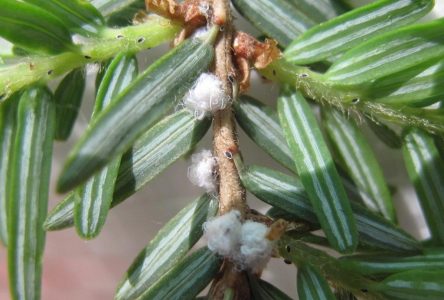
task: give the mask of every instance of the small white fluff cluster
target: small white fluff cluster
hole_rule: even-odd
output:
[[[264,224],[252,221],[246,221],[243,225],[240,221],[240,211],[233,210],[228,213],[208,221],[203,226],[209,249],[214,252],[222,256],[227,257],[233,261],[241,269],[248,269],[254,272],[260,272],[265,267],[269,260],[273,249],[273,242],[267,239],[268,227]]]
[[[203,228],[208,242],[208,248],[212,251],[224,257],[235,257],[237,254],[240,246],[241,234],[241,229],[242,225],[240,221],[240,212],[236,210],[233,210],[228,213],[208,221],[203,224]]]
[[[252,221],[247,221],[242,225],[241,236],[241,244],[239,256],[237,260],[241,262],[241,264],[249,268],[254,272],[259,272],[264,269],[270,258],[273,249],[273,245],[272,241],[268,240],[266,236],[268,232],[268,227],[264,224]]]
[[[192,155],[191,160],[191,164],[188,169],[188,177],[191,182],[195,185],[205,189],[208,192],[215,192],[217,187],[216,182],[215,170],[217,163],[217,159],[213,156],[211,151],[205,149],[201,151]]]
[[[230,100],[230,98],[225,94],[221,80],[213,74],[209,73],[203,73],[198,78],[191,89],[189,90],[184,99],[184,106],[193,112],[197,119],[201,119],[217,111],[225,108]]]

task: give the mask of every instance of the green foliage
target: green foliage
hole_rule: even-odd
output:
[[[355,222],[352,216],[350,205],[331,156],[311,109],[302,95],[290,89],[285,89],[278,99],[278,111],[283,130],[299,175],[310,199],[322,228],[333,248],[343,253],[353,252],[357,244],[357,235]]]
[[[400,137],[397,132],[396,132],[390,127],[386,124],[376,119],[373,119],[369,117],[365,117],[365,120],[368,125],[369,128],[379,139],[381,141],[387,146],[394,149],[399,149],[402,145],[402,141]]]
[[[353,119],[347,119],[342,113],[332,110],[325,109],[321,112],[324,118],[324,126],[333,145],[340,157],[349,174],[359,189],[371,197],[363,198],[372,200],[370,203],[366,202],[365,205],[372,210],[380,213],[389,220],[396,222],[396,218],[394,208],[393,201],[380,166],[371,148],[366,139]]]
[[[276,162],[286,168],[286,173],[243,163],[242,157],[249,159],[249,152],[227,149],[226,158],[234,160],[243,188],[271,206],[267,214],[271,223],[282,218],[288,222],[287,230],[272,243],[277,256],[298,268],[297,288],[299,299],[442,299],[444,295],[444,157],[444,84],[444,19],[420,21],[434,6],[433,0],[380,0],[355,9],[337,0],[232,0],[232,5],[260,32],[277,41],[284,54],[257,71],[280,86],[280,94],[270,107],[246,95],[237,96],[235,71],[225,78],[234,86],[234,96],[226,113],[233,111],[235,119],[248,136]],[[184,27],[191,28],[179,18],[172,20],[150,14],[142,23],[132,24],[132,18],[145,7],[144,0],[0,0],[0,37],[12,44],[12,52],[0,51],[0,240],[7,248],[10,289],[12,300],[39,300],[41,291],[42,263],[46,232],[75,226],[79,237],[87,239],[97,237],[105,224],[109,210],[141,189],[174,162],[192,152],[211,126],[211,118],[197,119],[192,111],[177,105],[201,73],[214,70],[215,45],[224,29],[209,19],[207,34],[189,36],[137,76],[137,53],[173,39]],[[219,271],[228,262],[207,248],[192,249],[203,235],[202,225],[217,214],[220,203],[217,193],[204,195],[184,206],[139,253],[118,286],[114,299],[194,299],[213,279],[224,278]],[[431,238],[426,241],[418,241],[397,225],[393,194],[378,161],[380,154],[368,138],[365,125],[383,142],[404,159],[408,175],[416,192]],[[62,141],[69,138],[84,96],[86,66],[91,62],[103,66],[97,75],[94,111],[87,129],[72,150],[58,179],[58,190],[70,193],[47,214],[48,192],[54,139]],[[233,299],[237,285],[248,285],[252,299],[292,299],[289,295],[247,270],[243,281],[224,288],[223,299]],[[45,85],[63,75],[53,94]]]
[[[186,257],[173,267],[157,282],[145,290],[145,292],[138,298],[146,300],[154,299],[158,300],[167,299],[173,299],[177,300],[186,299],[192,299],[199,294],[200,291],[208,285],[208,284],[217,273],[221,263],[220,259],[216,255],[216,254],[206,248],[202,248]]]
[[[289,1],[281,0],[252,0],[233,0],[232,2],[241,14],[268,36],[277,40],[279,44],[285,47],[296,37],[316,23],[300,11],[295,8]]]
[[[238,123],[241,127],[254,142],[265,151],[274,159],[285,167],[290,169],[292,171],[296,171],[296,168],[291,157],[291,154],[284,136],[283,131],[279,123],[277,112],[270,107],[248,96],[242,96],[239,100],[234,103],[235,115]]]
[[[418,65],[406,70],[401,71],[393,76],[390,75],[375,81],[374,86],[368,93],[369,97],[378,102],[397,105],[405,105],[423,107],[435,103],[443,98],[442,91],[438,86],[444,80],[444,60],[438,60]]]
[[[327,282],[319,273],[315,268],[309,265],[304,264],[300,264],[298,267],[297,283],[298,293],[299,299],[304,300],[314,299],[331,300],[335,298]]]
[[[111,206],[119,204],[145,185],[178,159],[192,150],[197,143],[205,134],[210,124],[207,120],[196,120],[191,113],[185,110],[182,110],[165,118],[154,126],[133,144],[132,148],[123,155],[121,161],[117,178],[114,187],[113,199]],[[46,221],[45,226],[47,230],[55,230],[62,229],[73,224],[73,203],[76,202],[77,193],[71,193],[55,208],[50,212]],[[166,145],[165,148],[159,147],[159,145]]]
[[[32,52],[47,53],[53,54],[69,50],[75,50],[75,47],[71,40],[69,30],[62,21],[58,18],[41,8],[32,4],[11,0],[2,0],[0,3],[2,7],[0,14],[0,18],[2,25],[0,31],[0,36],[8,40],[15,45]]]
[[[208,67],[213,57],[213,49],[210,40],[203,40],[197,38],[186,41],[172,50],[141,74],[105,109],[97,116],[94,122],[82,139],[71,153],[58,182],[58,191],[65,192],[81,183],[109,162],[113,158],[129,149],[136,139],[154,124],[169,110],[176,104],[175,99],[182,96],[201,72]]]
[[[98,32],[104,24],[104,19],[98,10],[92,5],[86,1],[78,0],[69,1],[55,0],[50,1],[42,0],[25,0],[23,1],[39,7],[50,13],[60,20],[69,29],[84,35],[98,34]]]
[[[65,76],[55,91],[54,95],[56,106],[56,125],[57,123],[54,139],[63,141],[69,138],[80,108],[86,83],[85,79],[84,69],[75,69]]]
[[[218,202],[209,195],[204,195],[187,206],[174,217],[160,230],[158,234],[141,252],[135,260],[117,289],[115,300],[134,299],[144,293],[149,287],[157,282],[162,281],[162,276],[172,267],[185,256],[202,235],[202,225],[209,217],[213,217],[217,212],[218,207]]]
[[[423,63],[440,61],[444,52],[443,39],[441,34],[444,28],[444,21],[443,19],[421,24],[417,24],[406,27],[377,36],[353,48],[347,52],[331,66],[324,76],[327,83],[336,86],[343,86],[364,87],[374,81],[393,74],[403,71]],[[378,88],[378,85],[373,85],[373,88]]]
[[[424,254],[420,255],[394,256],[389,254],[375,255],[355,255],[341,258],[341,264],[346,267],[361,274],[377,276],[386,275],[412,270],[419,270],[423,269],[432,270],[439,270],[443,268],[444,261],[443,258],[444,254],[441,248],[432,249],[427,250]]]
[[[403,151],[405,161],[408,173],[418,194],[419,202],[426,217],[426,221],[431,232],[432,238],[438,245],[444,243],[444,216],[440,213],[444,208],[444,174],[442,171],[444,168],[444,163],[440,157],[433,140],[431,136],[419,130],[408,128],[405,133]]]
[[[249,276],[249,281],[252,288],[252,292],[254,297],[254,299],[263,300],[287,300],[291,299],[291,298],[274,286],[269,283],[254,276]]]
[[[105,222],[113,197],[114,186],[118,173],[121,161],[121,157],[117,157],[92,177],[82,186],[77,189],[73,193],[77,193],[79,198],[76,202],[75,207],[75,223],[77,232],[81,237],[89,239],[98,235]],[[112,103],[113,98],[125,89],[137,76],[137,61],[135,57],[131,55],[119,54],[111,61],[106,70],[97,89],[97,94],[92,119],[108,106]]]
[[[370,289],[380,292],[391,299],[405,299],[409,300],[426,299],[431,299],[435,300],[442,299],[444,295],[443,280],[444,271],[440,270],[431,271],[427,270],[415,270],[411,271],[401,272],[388,277],[381,282],[370,286]]]
[[[299,64],[307,64],[323,60],[339,54],[361,43],[361,41],[366,40],[381,33],[411,22],[421,17],[433,8],[433,1],[429,0],[422,1],[412,0],[403,1],[383,0],[379,0],[370,5],[353,10],[318,26],[306,32],[301,36],[295,40],[286,48],[285,55],[289,61]]]
[[[20,95],[16,94],[10,100],[0,107],[0,140],[1,144],[0,151],[0,169],[1,173],[0,180],[0,240],[6,247],[8,240],[8,231],[7,227],[8,205],[9,200],[7,188],[8,175],[8,171],[10,167],[12,154],[14,145],[16,121],[17,115],[17,108]]]
[[[302,184],[297,178],[266,168],[255,166],[249,166],[241,169],[241,180],[247,190],[263,201],[285,212],[287,214],[278,218],[302,220],[315,225],[319,224],[307,194],[304,190]],[[351,206],[359,235],[359,239],[360,243],[372,248],[397,252],[417,252],[420,248],[420,244],[412,237],[392,223],[362,207],[361,205],[352,202]],[[314,226],[313,229],[318,229],[318,226]]]
[[[7,195],[13,200],[8,202],[8,263],[11,292],[13,299],[40,299],[40,280],[42,272],[42,261],[45,242],[45,232],[42,227],[47,211],[52,149],[55,124],[55,109],[51,93],[45,88],[38,87],[25,90],[19,100],[17,115],[17,122],[10,166],[8,166]]]
[[[293,162],[290,151],[284,136],[283,131],[279,122],[276,110],[246,95],[240,97],[238,101],[233,105],[235,110],[237,120],[240,126],[254,142],[277,162],[296,174],[296,167]],[[335,167],[339,170],[343,185],[346,190],[349,197],[357,201],[365,203],[372,203],[377,201],[372,198],[362,190],[358,190],[354,184],[350,180],[348,176],[343,172],[337,163]]]

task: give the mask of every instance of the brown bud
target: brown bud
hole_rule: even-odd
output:
[[[282,219],[279,219],[275,221],[270,227],[267,235],[266,238],[272,241],[279,240],[280,238],[285,232],[287,228],[288,224],[288,222]]]
[[[209,12],[210,6],[207,1],[191,0],[185,0],[182,4],[180,8],[180,12],[183,21],[188,27],[195,28],[202,26],[206,24]]]
[[[151,12],[152,12],[169,19],[179,19],[181,18],[180,14],[179,5],[175,0],[145,0],[146,9]]]
[[[277,42],[274,40],[266,39],[265,42],[261,42],[256,39],[250,35],[246,33],[242,32],[236,32],[235,39],[234,37],[233,47],[235,55],[242,57],[246,59],[253,64],[256,68],[260,69],[264,68],[273,61],[281,57],[281,52],[277,46]]]
[[[264,43],[261,43],[260,47],[255,48],[255,57],[254,64],[255,68],[260,69],[262,69],[266,67],[272,62],[280,58],[282,54],[280,50],[277,46],[278,43],[274,40],[270,39],[266,39]]]
[[[233,43],[233,49],[236,60],[236,63],[240,73],[240,90],[244,91],[249,88],[250,69],[252,65],[259,70],[264,68],[273,61],[281,57],[281,52],[277,46],[277,41],[268,39],[264,42],[260,42],[249,34],[242,32],[236,32]]]

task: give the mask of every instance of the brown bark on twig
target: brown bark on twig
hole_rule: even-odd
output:
[[[214,153],[218,160],[219,172],[219,213],[222,215],[234,209],[239,210],[244,218],[248,207],[245,202],[245,192],[241,184],[237,169],[232,158],[234,153],[238,152],[237,136],[235,126],[234,119],[231,107],[227,108],[215,114],[213,122],[213,145]],[[214,72],[222,81],[225,92],[235,101],[236,93],[234,86],[236,78],[236,73],[233,64],[232,48],[233,34],[233,29],[228,0],[213,0],[212,6],[213,12],[213,24],[219,25],[222,31],[216,43],[215,49],[216,55],[215,54]],[[250,299],[250,291],[246,272],[237,270],[233,263],[226,258],[220,272],[213,282],[212,286],[209,293],[209,299],[223,299],[226,292],[230,289],[233,293],[233,300],[246,300]]]
[[[232,159],[233,154],[238,153],[237,137],[233,115],[231,107],[230,107],[216,113],[213,122],[213,135],[214,133],[213,145],[214,153],[218,159],[220,184],[219,187],[220,214],[224,214],[233,209],[239,210],[244,217],[246,209],[244,190],[240,183],[238,172]],[[233,64],[232,49],[233,31],[228,1],[224,0],[214,0],[213,4],[214,18],[214,22],[223,28],[215,47],[216,56],[215,54],[214,73],[221,79],[225,91],[229,96],[233,98],[233,88],[236,77],[236,73]]]
[[[215,278],[208,294],[208,299],[215,300],[222,300],[229,289],[231,289],[233,293],[233,297],[232,300],[247,300],[251,298],[249,285],[248,278],[245,272],[238,271],[234,265],[228,261],[225,261],[222,267],[222,270]]]

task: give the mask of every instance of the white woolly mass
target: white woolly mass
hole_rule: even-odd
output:
[[[268,232],[268,227],[261,223],[251,221],[247,221],[242,225],[241,236],[241,245],[239,255],[237,259],[240,263],[249,268],[254,272],[259,272],[265,267],[269,260],[273,249],[273,245],[272,241],[268,240],[266,236]]]
[[[213,74],[209,73],[203,73],[198,78],[191,89],[189,90],[184,99],[184,105],[193,112],[196,118],[200,119],[226,107],[231,98],[225,94],[221,80]]]
[[[205,238],[207,239],[208,247],[210,250],[224,257],[234,257],[238,254],[239,244],[241,237],[241,229],[242,225],[240,221],[240,212],[236,210],[233,210],[228,213],[205,222],[203,226]]]
[[[271,256],[273,247],[273,242],[267,239],[268,227],[264,224],[252,221],[246,221],[243,225],[240,221],[240,212],[235,209],[226,214],[212,219],[204,224],[204,231],[208,244],[208,248],[214,252],[231,260],[236,264],[239,269],[248,269],[254,272],[261,272],[268,262]]]
[[[191,182],[195,185],[205,189],[208,192],[215,192],[217,187],[216,182],[215,169],[217,162],[216,158],[212,154],[211,150],[203,150],[199,152],[192,155],[191,160],[191,164],[188,169],[188,177]]]

